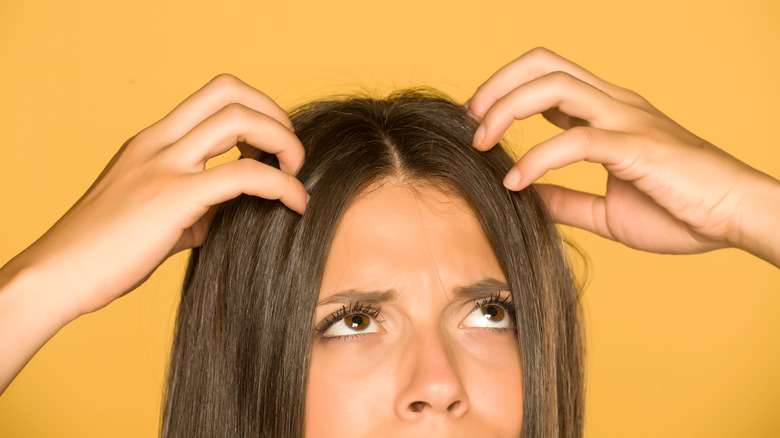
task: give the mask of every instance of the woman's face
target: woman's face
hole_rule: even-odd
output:
[[[411,188],[389,181],[375,186],[348,208],[336,233],[326,263],[316,311],[307,399],[306,430],[308,437],[519,437],[522,417],[522,390],[521,359],[514,327],[511,300],[505,278],[494,253],[472,211],[461,198],[426,187]]]

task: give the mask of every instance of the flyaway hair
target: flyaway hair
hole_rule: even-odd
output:
[[[501,146],[482,153],[470,146],[477,125],[463,107],[430,90],[401,91],[382,99],[350,96],[313,102],[291,111],[291,120],[307,154],[298,176],[312,197],[302,217],[279,202],[243,195],[220,206],[203,246],[192,251],[179,306],[160,435],[167,437],[303,437],[306,408],[305,403],[314,313],[328,250],[343,213],[371,184],[391,178],[413,187],[425,185],[456,194],[469,203],[494,250],[511,289],[517,316],[517,335],[523,363],[523,422],[522,437],[581,437],[583,432],[584,381],[583,374],[583,338],[579,314],[579,298],[559,235],[533,186],[517,193],[504,188],[501,181],[514,162]],[[258,160],[279,167],[274,155],[264,154]]]

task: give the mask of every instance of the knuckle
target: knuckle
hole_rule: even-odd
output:
[[[473,108],[475,104],[479,103],[479,98],[480,100],[481,95],[485,93],[487,89],[486,83],[483,83],[478,86],[474,92],[472,97],[468,102],[470,108]]]
[[[221,108],[219,112],[221,117],[225,118],[230,123],[235,125],[233,126],[239,126],[249,118],[249,113],[247,109],[243,104],[233,102],[228,104]]]
[[[486,129],[485,135],[488,131],[492,133],[496,128],[494,127],[501,124],[504,119],[512,116],[509,109],[507,109],[507,103],[503,100],[499,98],[484,114],[481,123]]]
[[[199,167],[193,164],[181,156],[180,152],[174,147],[167,147],[160,150],[148,161],[146,165],[154,169],[160,174],[168,172],[179,173],[192,173],[198,171]]]
[[[632,99],[636,101],[639,101],[646,102],[646,101],[643,96],[642,96],[638,93],[635,91],[629,89],[623,88],[624,92]]]
[[[159,141],[158,136],[151,127],[148,127],[138,133],[129,139],[121,146],[120,151],[121,155],[126,156],[126,155],[133,156],[145,156],[153,153],[155,143]]]
[[[235,76],[227,73],[223,73],[213,78],[208,84],[209,92],[214,93],[218,98],[225,102],[229,102],[234,101],[236,97],[240,92],[243,82]]]
[[[229,90],[234,88],[242,82],[238,78],[228,73],[223,73],[214,77],[209,83],[210,87],[220,90]]]
[[[232,173],[243,190],[247,190],[247,188],[253,186],[253,182],[258,178],[258,171],[257,162],[251,159],[240,159],[235,162],[234,168],[231,173]]]
[[[644,108],[651,104],[641,95],[635,91],[625,88],[620,88],[621,92],[623,95],[623,100],[633,106]]]
[[[537,66],[540,67],[553,64],[559,59],[558,55],[552,51],[544,47],[537,47],[529,51],[527,55],[532,62]]]
[[[549,59],[549,57],[553,56],[554,52],[546,48],[541,46],[537,46],[528,52],[529,56],[536,58],[543,59]]]
[[[595,134],[592,128],[584,126],[577,126],[569,129],[570,135],[574,137],[576,144],[580,147],[586,149],[591,149],[595,144]]]
[[[548,74],[547,76],[554,86],[563,87],[569,87],[573,85],[577,80],[575,77],[568,73],[563,71],[555,71]]]
[[[258,162],[252,159],[247,158],[243,158],[236,161],[235,166],[235,172],[242,180],[246,180],[256,175],[257,171],[258,171],[257,166]]]
[[[145,128],[145,129],[139,132],[135,135],[127,140],[122,146],[122,149],[131,150],[135,150],[142,147],[150,141],[151,135],[149,132],[149,128]]]

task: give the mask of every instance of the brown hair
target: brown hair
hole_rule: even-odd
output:
[[[413,184],[428,184],[457,193],[470,204],[498,258],[513,295],[517,317],[517,335],[523,361],[523,437],[573,437],[582,436],[583,388],[583,352],[578,296],[559,235],[533,187],[516,193],[502,187],[502,179],[514,162],[500,146],[480,153],[471,146],[476,124],[463,107],[432,91],[408,90],[380,99],[353,96],[314,102],[297,108],[290,114],[298,136],[306,149],[306,160],[298,175],[312,197],[302,217],[277,202],[244,195],[224,204],[216,216],[203,246],[192,251],[183,287],[169,371],[161,435],[168,436],[248,436],[303,437],[307,380],[314,311],[329,246],[345,208],[372,183],[391,177]],[[265,153],[258,160],[279,167],[274,156]]]

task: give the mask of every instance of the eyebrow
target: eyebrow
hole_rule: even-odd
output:
[[[466,299],[471,300],[495,295],[502,291],[511,291],[508,285],[504,282],[492,278],[488,278],[475,283],[462,286],[456,288],[454,294],[457,299]]]
[[[321,306],[331,304],[343,304],[347,305],[358,302],[365,304],[376,305],[395,300],[399,293],[395,290],[366,290],[350,289],[330,296],[318,302],[316,306]],[[488,278],[478,282],[462,286],[456,287],[454,293],[454,298],[470,300],[491,296],[497,294],[502,291],[511,291],[506,283],[492,278]]]

